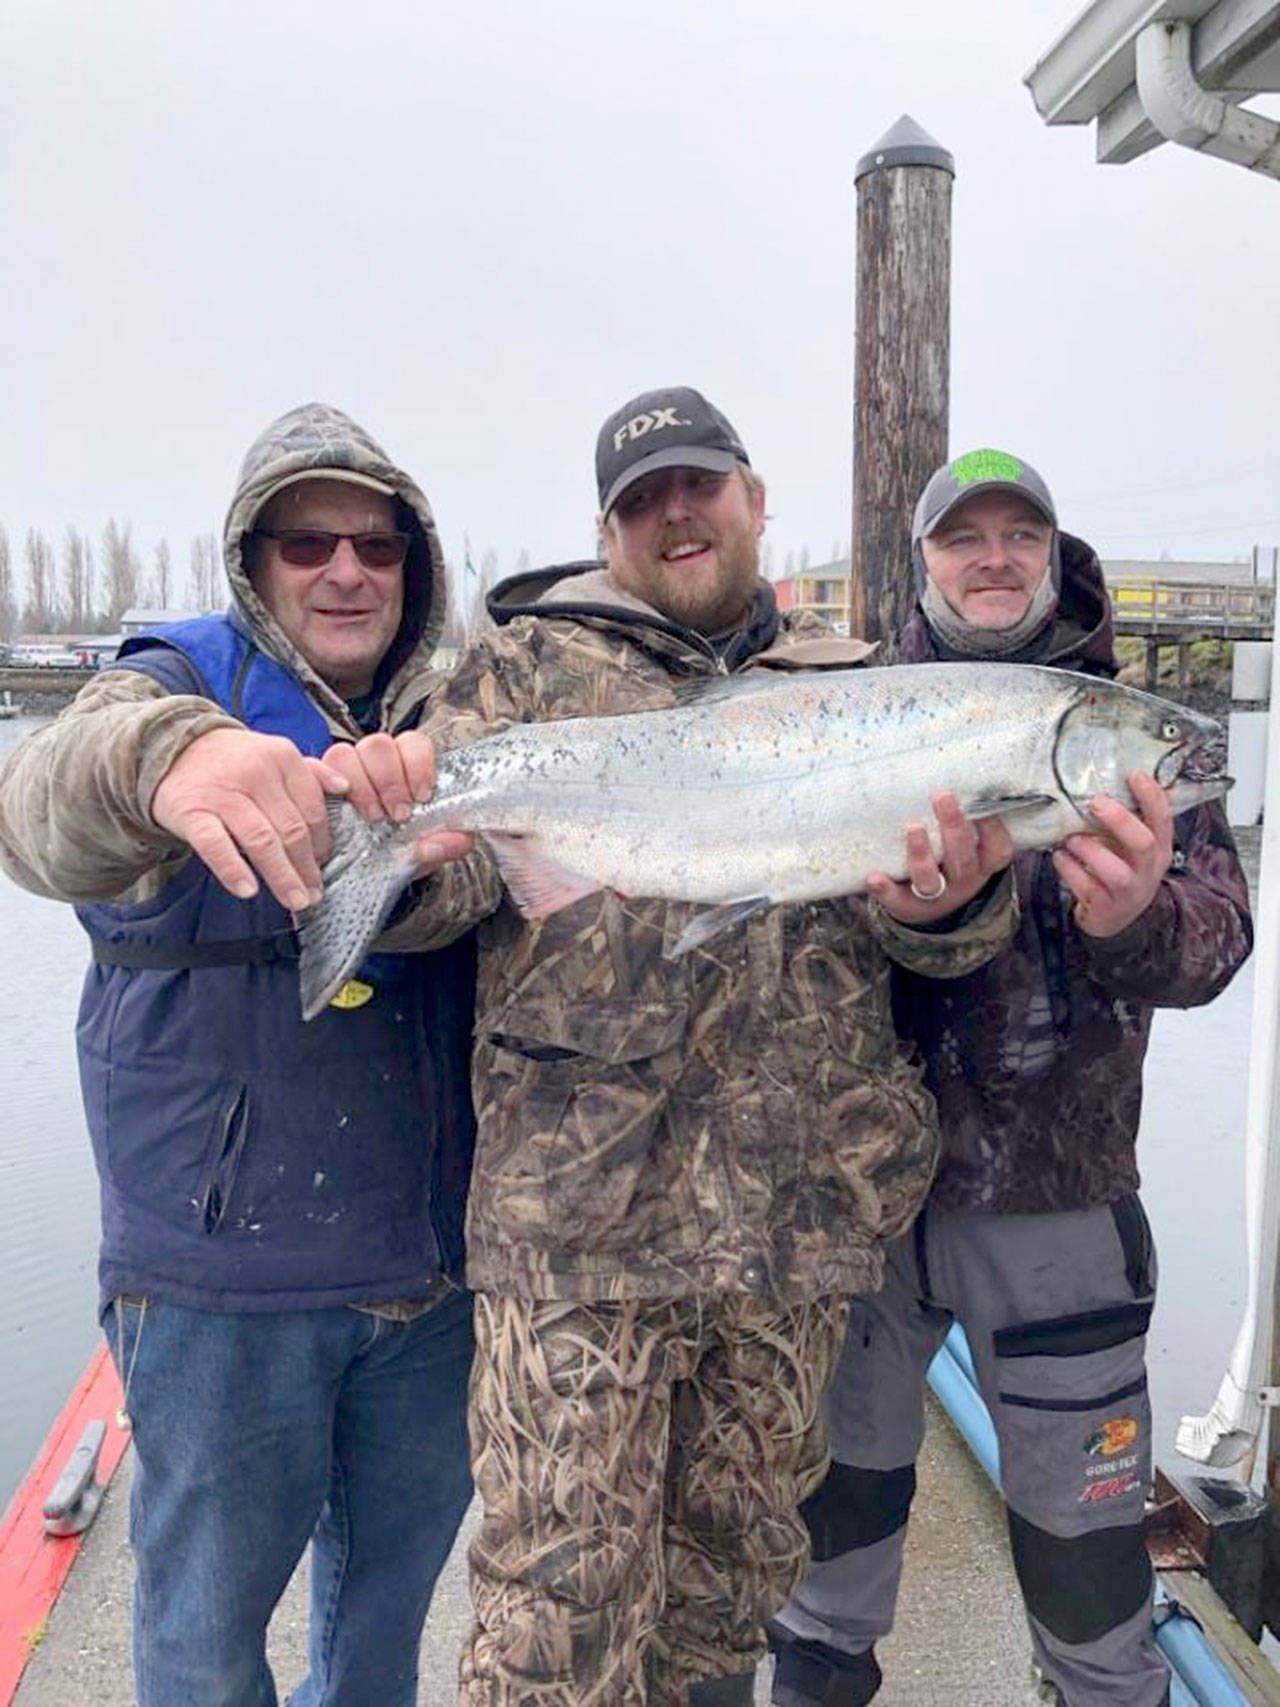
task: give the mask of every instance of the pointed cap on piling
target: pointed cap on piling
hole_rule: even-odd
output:
[[[954,177],[955,169],[953,155],[933,138],[909,115],[904,114],[858,162],[855,172],[855,182],[872,171],[903,166],[926,166],[942,169]]]

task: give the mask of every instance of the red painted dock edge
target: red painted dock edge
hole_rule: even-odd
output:
[[[83,1537],[47,1538],[42,1531],[42,1506],[68,1456],[77,1445],[86,1425],[97,1417],[107,1422],[107,1431],[99,1461],[98,1481],[109,1482],[127,1449],[129,1437],[114,1421],[122,1398],[115,1368],[104,1344],[91,1359],[0,1523],[0,1707],[10,1707],[29,1656],[78,1552]]]

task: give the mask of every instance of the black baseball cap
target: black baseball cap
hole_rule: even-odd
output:
[[[599,432],[596,451],[596,472],[601,516],[607,516],[623,492],[636,481],[656,470],[672,467],[690,467],[728,474],[736,465],[750,466],[747,452],[728,419],[692,387],[671,387],[642,393],[609,415]]]
[[[1020,496],[1030,503],[1054,529],[1058,528],[1055,507],[1047,484],[1035,469],[1019,458],[1003,450],[985,448],[968,452],[937,469],[924,488],[914,511],[911,536],[913,545],[932,534],[960,504],[977,494],[992,491],[1005,491]]]

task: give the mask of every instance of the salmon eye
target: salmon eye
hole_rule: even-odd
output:
[[[1176,740],[1180,735],[1181,731],[1178,723],[1171,719],[1166,719],[1160,726],[1160,737],[1165,740]]]

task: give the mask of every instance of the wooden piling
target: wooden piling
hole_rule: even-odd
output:
[[[855,173],[857,208],[851,631],[874,639],[892,636],[907,618],[913,601],[909,568],[911,511],[930,474],[946,459],[948,434],[951,188],[955,170],[952,155],[905,114],[859,162]]]

